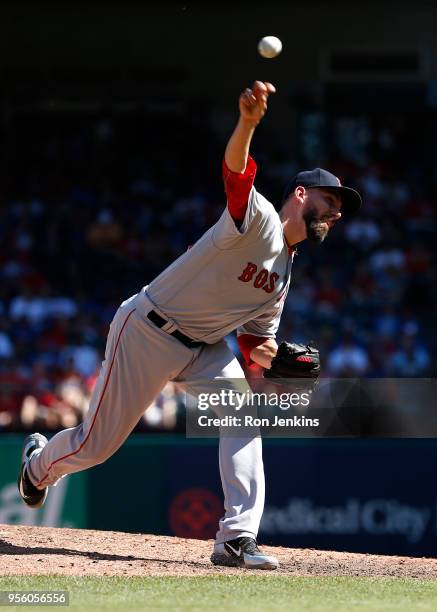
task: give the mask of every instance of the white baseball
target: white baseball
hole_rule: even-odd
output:
[[[277,56],[282,50],[282,43],[280,39],[274,36],[265,36],[259,41],[258,46],[258,53],[265,58],[273,58]]]

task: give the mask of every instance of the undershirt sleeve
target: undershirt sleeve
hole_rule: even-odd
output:
[[[237,339],[240,350],[247,364],[250,365],[254,362],[250,358],[250,354],[252,350],[263,343],[270,338],[276,338],[276,334],[278,330],[285,300],[289,289],[289,281],[286,287],[276,301],[272,304],[271,308],[264,313],[240,326],[237,330]]]
[[[251,365],[254,363],[250,356],[251,351],[258,346],[264,343],[264,342],[270,338],[265,337],[261,337],[250,334],[242,334],[237,337],[238,344],[241,352],[247,365]]]
[[[222,173],[225,191],[227,198],[227,204],[229,212],[233,219],[237,223],[242,223],[246,213],[249,195],[253,185],[257,169],[256,163],[249,154],[245,171],[242,173],[232,172],[227,166],[224,159],[222,165]]]

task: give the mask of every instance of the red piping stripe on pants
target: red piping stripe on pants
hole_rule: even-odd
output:
[[[89,438],[91,433],[99,411],[101,405],[108,385],[112,370],[117,350],[122,333],[130,317],[136,309],[135,307],[128,315],[119,333],[114,351],[114,353],[108,373],[107,377],[96,411],[90,428],[88,433],[86,437],[77,450],[74,451],[57,459],[51,463],[49,467],[46,475],[38,482],[37,487],[41,485],[47,478],[49,474],[50,469],[58,462],[76,454],[81,450]]]

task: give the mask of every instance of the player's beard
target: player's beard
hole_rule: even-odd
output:
[[[306,227],[306,232],[308,240],[317,244],[321,244],[326,237],[329,231],[329,226],[321,219],[317,213],[317,210],[315,206],[312,206],[308,209],[307,209],[303,215],[303,217]]]

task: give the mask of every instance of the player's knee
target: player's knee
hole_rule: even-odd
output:
[[[85,468],[89,468],[103,463],[113,454],[106,449],[97,449],[90,447],[82,447],[80,454],[80,459],[82,464]]]
[[[105,450],[103,450],[91,457],[92,465],[98,465],[104,463],[112,454],[112,453]]]
[[[77,434],[80,445],[80,450],[77,457],[82,464],[83,468],[91,467],[105,462],[115,451],[111,446],[100,447],[102,446],[97,443],[97,438],[91,434],[84,427],[82,423],[78,428]]]

